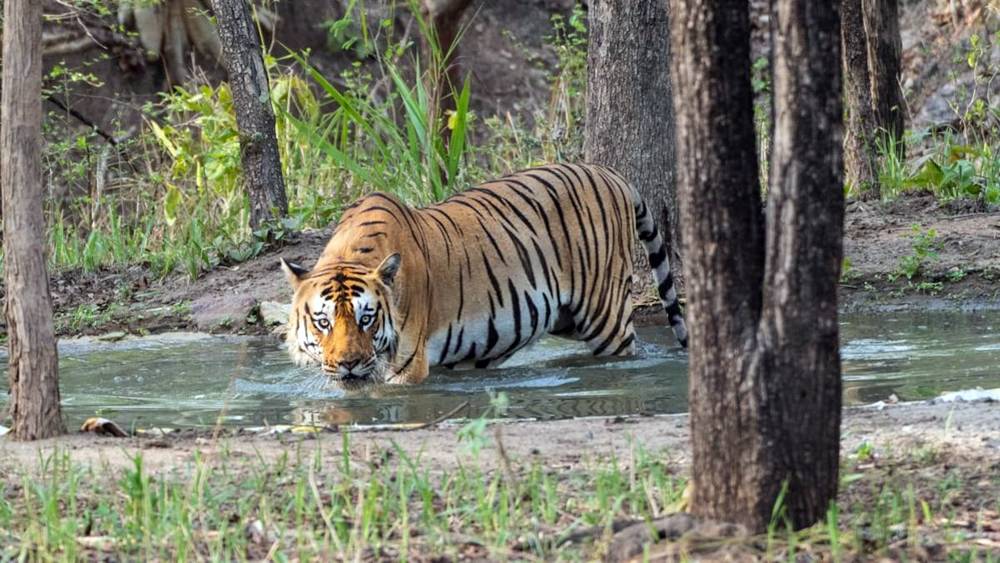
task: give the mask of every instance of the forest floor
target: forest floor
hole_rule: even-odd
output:
[[[904,310],[1000,309],[1000,210],[967,207],[961,201],[941,204],[932,194],[908,193],[890,202],[850,202],[845,223],[845,267],[841,287],[841,309],[846,312],[882,312]],[[310,266],[318,257],[329,236],[329,229],[299,232],[280,248],[271,249],[248,261],[232,267],[219,267],[192,281],[182,273],[158,280],[143,266],[89,273],[73,271],[54,274],[52,286],[59,335],[67,336],[121,331],[141,334],[178,330],[263,334],[272,331],[274,321],[271,304],[289,303],[291,292],[279,267],[278,257]],[[659,322],[655,305],[645,322]]]
[[[202,483],[195,521],[184,525],[193,549],[204,555],[240,553],[254,560],[276,551],[292,557],[364,547],[363,560],[387,560],[406,555],[415,560],[474,560],[625,559],[637,555],[634,535],[645,527],[622,533],[627,524],[656,519],[675,510],[691,466],[687,416],[668,416],[497,423],[479,429],[478,447],[471,447],[469,425],[451,424],[408,431],[353,431],[248,435],[245,431],[191,432],[120,439],[82,434],[34,443],[18,443],[0,439],[0,525],[7,510],[10,527],[0,526],[0,558],[16,555],[15,546],[34,542],[31,525],[45,527],[49,512],[43,499],[59,487],[73,486],[77,503],[57,508],[72,528],[68,537],[80,556],[95,559],[142,554],[177,555],[185,543],[158,543],[164,522],[146,523],[147,536],[133,535],[128,521],[110,525],[111,515],[134,516],[137,482],[158,493],[159,511],[170,513],[168,499],[186,499],[197,483]],[[789,551],[822,559],[863,560],[878,556],[896,560],[996,560],[1000,553],[1000,408],[996,403],[937,402],[850,408],[843,412],[841,483],[837,510],[825,524],[794,534],[776,527],[768,535],[749,535],[738,529],[673,516],[670,529],[689,532],[686,540],[649,547],[652,560],[677,558],[681,552],[701,558],[788,559]],[[347,524],[339,544],[319,518],[327,509],[336,520],[341,496],[349,502],[340,508]],[[386,503],[382,516],[362,511],[367,493],[369,502]],[[428,482],[436,498],[420,500],[419,487],[410,478]],[[38,555],[57,546],[59,535],[51,530]],[[300,515],[291,510],[297,494],[306,496]],[[397,486],[409,509],[396,505]],[[430,522],[427,509],[443,519]],[[510,493],[509,505],[496,500]],[[487,502],[486,512],[474,508]]]

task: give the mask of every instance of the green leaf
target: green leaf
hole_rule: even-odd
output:
[[[177,219],[177,212],[181,202],[181,192],[173,183],[167,183],[167,192],[164,203],[164,214],[166,223],[171,226],[174,225]]]
[[[149,123],[150,127],[153,132],[154,136],[167,151],[172,158],[176,159],[179,151],[176,146],[172,143],[163,130],[155,121],[150,120]]]
[[[927,159],[917,173],[912,176],[903,183],[909,187],[919,187],[930,188],[941,185],[943,183],[945,175],[941,167],[932,159]]]

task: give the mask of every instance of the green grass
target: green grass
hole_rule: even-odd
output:
[[[611,524],[622,519],[649,522],[674,510],[686,485],[664,452],[648,452],[636,443],[625,459],[594,458],[555,466],[501,456],[495,461],[456,452],[455,462],[430,462],[394,444],[384,449],[352,446],[351,434],[318,434],[317,440],[290,444],[267,455],[230,454],[230,437],[201,445],[212,453],[196,452],[168,469],[150,472],[140,451],[123,470],[80,464],[64,449],[39,457],[36,467],[7,467],[0,484],[0,559],[69,560],[84,558],[245,560],[270,556],[276,560],[325,558],[404,559],[468,554],[495,559],[588,560],[603,553]],[[834,561],[871,557],[912,558],[929,549],[952,560],[997,560],[995,553],[975,542],[996,517],[971,505],[1000,508],[1000,496],[990,506],[987,491],[969,491],[970,475],[951,470],[918,452],[902,461],[890,462],[870,443],[844,461],[840,503],[831,507],[824,522],[797,532],[786,526],[783,497],[779,498],[766,534],[737,541],[740,551],[771,560],[821,556]],[[564,544],[565,539],[582,532],[585,540]]]
[[[241,560],[261,557],[272,550],[278,558],[317,558],[332,553],[344,558],[382,556],[395,559],[411,553],[456,554],[465,544],[480,545],[496,557],[509,557],[513,544],[521,544],[528,555],[544,559],[560,557],[559,539],[583,527],[608,525],[613,517],[653,518],[679,498],[684,483],[658,461],[665,457],[636,450],[633,466],[604,460],[569,471],[545,468],[534,462],[517,466],[516,473],[483,468],[473,459],[448,472],[431,471],[397,447],[361,460],[337,453],[308,453],[294,447],[276,460],[235,460],[225,455],[213,461],[197,454],[192,462],[167,473],[155,474],[146,469],[141,452],[121,474],[76,464],[64,450],[39,459],[38,466],[6,476],[0,487],[0,559],[73,560],[86,554],[105,553],[126,558]],[[343,452],[349,452],[349,435],[343,434]]]

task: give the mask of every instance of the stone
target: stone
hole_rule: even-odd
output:
[[[285,303],[281,303],[270,301],[262,301],[260,304],[260,317],[264,326],[278,326],[286,324],[289,318],[291,308],[291,304]]]
[[[206,331],[218,329],[237,329],[246,325],[248,317],[258,305],[255,298],[245,295],[209,295],[192,302],[191,311],[192,320],[198,329]]]
[[[105,342],[116,342],[122,340],[128,336],[127,332],[121,331],[113,331],[101,335],[97,337],[97,340]]]

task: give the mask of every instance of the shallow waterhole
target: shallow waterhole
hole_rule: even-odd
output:
[[[504,367],[490,370],[434,370],[425,384],[409,387],[389,387],[353,394],[329,387],[319,371],[291,365],[282,343],[272,338],[170,334],[112,342],[69,340],[60,342],[60,376],[64,413],[71,428],[97,413],[127,427],[144,428],[156,427],[255,426],[266,424],[391,424],[431,421],[467,401],[469,405],[454,415],[459,418],[476,417],[490,408],[490,392],[504,392],[509,400],[508,417],[541,419],[685,412],[687,407],[687,360],[665,327],[639,328],[639,354],[625,359],[592,358],[579,343],[549,337],[511,359]],[[1000,388],[1000,312],[982,313],[902,313],[842,316],[842,349],[845,404],[864,404],[896,397],[902,401],[929,399],[948,391]],[[7,400],[6,353],[0,353],[4,373],[0,379],[0,413]]]

